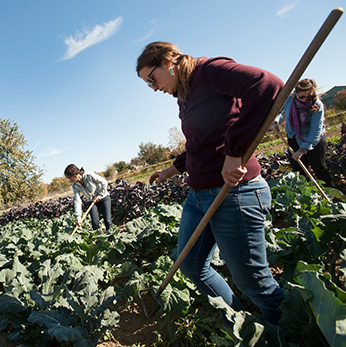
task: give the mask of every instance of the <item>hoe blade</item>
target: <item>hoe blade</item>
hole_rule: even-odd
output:
[[[160,309],[161,306],[158,297],[157,293],[151,288],[152,289],[146,289],[139,291],[138,295],[141,301],[144,313],[147,318],[149,318]]]

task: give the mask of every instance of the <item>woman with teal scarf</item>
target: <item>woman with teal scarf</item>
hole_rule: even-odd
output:
[[[305,173],[296,160],[300,159],[307,168],[310,165],[317,178],[324,181],[327,186],[331,185],[332,178],[326,164],[326,150],[327,146],[325,125],[324,120],[324,107],[322,102],[317,95],[317,83],[312,79],[303,79],[298,82],[295,89],[286,102],[281,113],[277,116],[273,125],[273,130],[278,131],[278,124],[285,120],[285,128],[290,146],[294,151],[293,155],[289,152],[290,163],[293,171],[298,172],[306,177]]]

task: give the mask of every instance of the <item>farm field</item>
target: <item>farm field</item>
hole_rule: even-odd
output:
[[[139,290],[159,287],[176,258],[177,235],[182,206],[188,191],[184,176],[177,176],[159,188],[149,186],[144,182],[130,183],[124,180],[115,181],[110,187],[113,219],[116,225],[110,233],[93,232],[89,218],[74,236],[70,235],[75,225],[71,197],[59,198],[11,209],[0,215],[0,316],[1,346],[127,346],[229,346],[234,343],[240,346],[346,346],[346,293],[345,289],[346,259],[346,203],[342,194],[345,190],[345,145],[330,142],[328,159],[338,190],[321,185],[333,202],[324,201],[313,184],[289,170],[286,153],[259,154],[264,176],[270,185],[273,198],[271,215],[267,218],[267,253],[273,274],[285,290],[286,300],[282,307],[283,315],[278,327],[271,325],[263,320],[256,309],[246,297],[239,296],[247,310],[243,312],[235,312],[224,304],[219,297],[208,301],[179,270],[161,295],[161,306],[158,313],[147,319],[138,296]],[[214,266],[232,283],[231,277],[220,256],[216,251],[213,261]],[[226,327],[218,316],[216,308],[224,307],[233,328]]]

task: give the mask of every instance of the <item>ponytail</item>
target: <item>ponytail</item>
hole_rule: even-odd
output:
[[[190,79],[191,75],[195,68],[197,60],[194,58],[188,55],[182,55],[178,60],[178,67],[179,65],[178,74],[179,79],[178,90],[178,96],[179,100],[185,102],[190,91]]]

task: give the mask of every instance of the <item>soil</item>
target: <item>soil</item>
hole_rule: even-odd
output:
[[[157,340],[155,332],[156,330],[164,337],[168,339],[168,335],[166,331],[162,331],[158,326],[157,315],[155,314],[148,318],[144,313],[143,306],[139,298],[137,296],[130,304],[120,303],[116,310],[120,313],[120,319],[119,326],[112,330],[112,335],[113,341],[111,342],[98,344],[98,347],[126,347],[135,345],[138,346],[152,346],[153,341]]]

